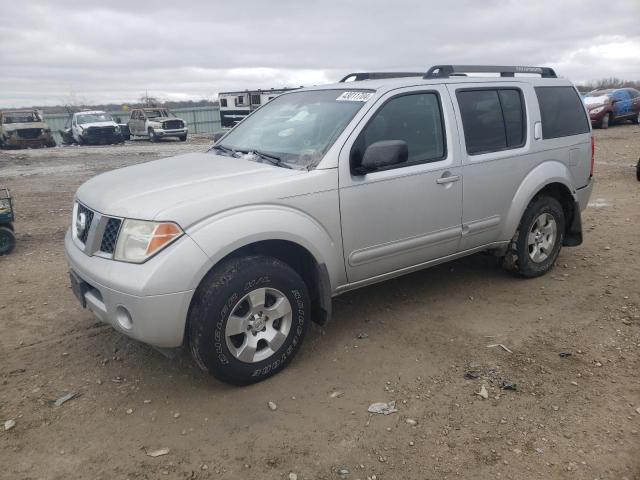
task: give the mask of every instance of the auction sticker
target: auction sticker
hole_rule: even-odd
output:
[[[365,102],[371,98],[374,95],[373,92],[349,91],[344,91],[335,101],[346,101]]]

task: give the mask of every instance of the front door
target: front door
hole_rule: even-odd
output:
[[[452,106],[446,89],[440,86],[431,86],[426,90],[424,86],[405,89],[384,95],[365,117],[346,143],[340,154],[340,204],[344,253],[347,276],[350,283],[368,279],[415,266],[456,253],[461,233],[462,181],[458,142],[453,141],[456,126],[447,119],[453,118]],[[361,174],[358,167],[366,148],[374,143],[387,140],[401,140],[407,143],[409,155],[406,162]]]

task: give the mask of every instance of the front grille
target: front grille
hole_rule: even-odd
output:
[[[94,216],[94,212],[78,202],[77,217],[76,219],[78,222],[76,225],[77,234],[78,238],[83,244],[86,243],[91,225]],[[82,213],[85,217],[85,226],[83,230],[78,229],[79,220]]]
[[[119,219],[113,218],[109,218],[106,225],[104,233],[101,242],[100,252],[101,251],[105,253],[113,254],[115,250],[117,239],[122,221]]]
[[[30,128],[26,129],[18,129],[17,131],[20,138],[27,139],[34,139],[38,137],[42,134],[42,129],[38,128]]]
[[[91,136],[104,136],[113,135],[115,132],[115,127],[111,126],[107,126],[103,127],[89,127],[88,130],[88,135]]]
[[[178,129],[183,128],[184,123],[180,120],[170,120],[163,122],[163,128],[166,129]]]

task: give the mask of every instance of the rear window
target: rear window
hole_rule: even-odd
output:
[[[526,140],[525,119],[525,111],[520,90],[514,89],[482,89],[478,90],[459,90],[456,95],[460,108],[464,131],[467,153],[473,155],[517,148],[523,146]]]
[[[589,132],[589,123],[583,105],[582,101],[573,87],[535,87],[539,103],[541,114],[543,139],[548,139],[557,138],[581,134]]]

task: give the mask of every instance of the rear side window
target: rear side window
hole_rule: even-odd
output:
[[[521,147],[526,142],[526,134],[525,111],[521,91],[517,89],[482,89],[480,90],[459,90],[456,95],[460,108],[464,131],[467,153],[473,155]]]
[[[586,116],[582,101],[574,88],[568,87],[535,87],[536,94],[538,98],[541,114],[543,139],[550,139],[581,134],[589,132],[589,122]]]

